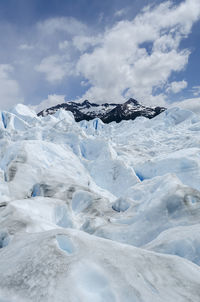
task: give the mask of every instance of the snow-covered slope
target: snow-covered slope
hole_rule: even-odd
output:
[[[76,123],[72,114],[64,110],[58,110],[55,114],[39,117],[25,105],[18,105],[10,112],[0,112],[0,302],[7,302],[140,302],[199,302],[200,292],[200,123],[200,117],[189,111],[177,108],[171,108],[151,120],[141,117],[134,120],[105,124],[98,119]]]

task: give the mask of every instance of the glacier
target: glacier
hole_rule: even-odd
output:
[[[0,112],[0,302],[167,302],[199,302],[200,292],[200,131],[200,115],[190,111],[176,107],[167,110],[150,120],[143,117],[118,123],[105,124],[99,119],[88,121],[75,122],[72,113],[61,109],[52,115],[40,117],[30,108],[19,103],[12,110]]]

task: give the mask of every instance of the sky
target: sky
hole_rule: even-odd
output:
[[[176,0],[172,1],[148,0],[27,0],[0,0],[0,109],[4,110],[10,108],[19,103],[35,106],[39,110],[62,102],[74,100],[79,101],[86,99],[95,103],[113,102],[120,103],[132,97],[144,104],[151,106],[159,105],[166,106],[179,102],[200,104],[200,0]]]

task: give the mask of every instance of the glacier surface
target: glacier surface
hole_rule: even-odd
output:
[[[199,302],[200,292],[200,131],[200,116],[192,112],[177,107],[169,109],[151,120],[141,117],[134,120],[105,124],[98,119],[76,123],[71,113],[60,109],[53,115],[38,117],[34,111],[20,103],[9,112],[0,112],[0,302],[167,302]]]

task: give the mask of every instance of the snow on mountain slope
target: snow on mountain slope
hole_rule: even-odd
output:
[[[110,123],[114,121],[118,123],[123,120],[133,120],[139,116],[143,116],[150,119],[156,116],[167,109],[163,107],[147,107],[138,103],[135,99],[130,98],[129,100],[122,104],[116,104],[112,103],[108,104],[109,103],[101,104],[91,103],[87,100],[81,103],[71,102],[67,102],[45,109],[38,113],[38,116],[45,116],[49,115],[54,114],[61,109],[72,112],[76,121],[79,122],[83,120],[87,120],[88,121],[97,118],[101,119],[105,123]]]
[[[172,108],[150,120],[143,117],[119,123],[104,124],[100,119],[75,123],[72,113],[60,109],[54,114],[43,117],[39,117],[25,105],[18,105],[9,112],[0,112],[0,301],[14,302],[61,301],[78,302],[149,302],[154,301],[163,302],[199,302],[200,290],[200,236],[200,117],[189,111],[177,108]]]

